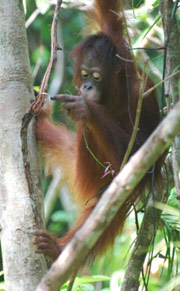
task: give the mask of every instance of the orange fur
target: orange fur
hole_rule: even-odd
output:
[[[103,191],[113,179],[111,172],[103,178],[105,169],[94,159],[86,147],[85,140],[83,134],[83,126],[88,145],[99,161],[105,165],[109,164],[114,172],[118,173],[124,155],[126,151],[132,134],[135,117],[140,85],[135,72],[133,63],[116,59],[116,54],[120,55],[124,58],[129,60],[131,57],[129,50],[123,37],[123,24],[121,19],[117,16],[119,4],[119,0],[95,0],[95,7],[94,16],[101,28],[101,32],[96,35],[89,36],[78,46],[74,50],[72,54],[76,60],[75,81],[80,88],[81,82],[80,74],[79,72],[83,57],[87,50],[94,50],[103,63],[105,72],[108,77],[108,82],[104,82],[103,100],[98,104],[91,100],[86,100],[86,104],[88,109],[88,116],[87,120],[78,121],[76,125],[77,129],[77,134],[70,132],[62,125],[55,125],[50,122],[49,116],[42,111],[37,120],[37,127],[36,131],[38,140],[44,149],[47,164],[51,167],[59,165],[63,167],[64,178],[67,182],[73,195],[81,205],[82,210],[75,228],[64,237],[58,240],[61,249],[73,236],[89,215],[95,206]],[[106,250],[108,246],[112,245],[116,236],[122,229],[127,214],[132,203],[134,203],[137,197],[141,197],[145,187],[151,184],[152,175],[148,173],[121,208],[106,231],[100,238],[94,247],[91,253],[93,256]],[[142,111],[138,134],[131,155],[140,147],[159,123],[159,110],[156,95],[153,91],[143,102]],[[155,176],[158,176],[160,172],[160,160],[156,168]],[[152,86],[152,82],[148,78],[146,86],[146,90]]]

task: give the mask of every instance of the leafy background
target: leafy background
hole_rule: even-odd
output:
[[[157,233],[155,242],[153,259],[150,263],[148,253],[145,264],[144,271],[147,281],[148,277],[147,271],[151,262],[151,267],[149,281],[148,290],[172,290],[171,284],[175,277],[178,286],[180,280],[178,276],[179,249],[180,227],[178,214],[173,210],[178,208],[175,188],[169,190],[170,195],[168,200],[168,204],[171,208],[163,213],[160,227]],[[163,46],[163,33],[158,1],[143,1],[136,0],[127,2],[133,11],[133,14],[126,10],[129,31],[133,48],[139,48],[143,46],[152,50],[145,50],[137,49],[133,51],[138,60],[139,66],[143,67],[145,58],[149,57],[149,62],[146,70],[156,84],[160,80],[163,67],[163,50],[156,50],[156,48]],[[136,224],[133,210],[127,221],[121,236],[117,238],[114,247],[103,256],[95,261],[91,267],[87,267],[80,271],[78,275],[80,278],[75,281],[74,290],[119,290],[128,261],[132,247],[136,237]],[[58,62],[52,74],[49,90],[50,96],[54,95],[58,92],[76,93],[73,81],[73,60],[71,59],[70,52],[83,37],[86,33],[85,27],[89,22],[83,9],[72,8],[72,2],[65,1],[60,13],[60,19],[58,27],[58,34],[59,42],[63,49],[58,56]],[[33,79],[34,87],[38,90],[49,60],[50,54],[50,32],[54,6],[47,0],[24,0],[27,24],[31,15],[36,11],[37,15],[32,23],[27,27],[27,31],[31,68]],[[72,207],[70,200],[66,201],[65,197],[68,191],[63,184],[62,187],[55,187],[53,191],[49,190],[59,174],[48,177],[44,175],[45,170],[42,166],[43,180],[43,186],[45,195],[49,191],[50,195],[54,197],[50,202],[46,201],[49,212],[47,216],[47,229],[58,236],[62,236],[73,223],[77,209],[76,207]],[[65,115],[61,110],[59,103],[53,102],[53,120],[57,122],[64,122],[72,130],[74,130],[74,124]],[[145,200],[139,204],[138,220],[140,225],[142,220]],[[1,287],[4,291],[3,282],[3,272],[0,272]],[[161,105],[161,86],[158,89],[158,98]],[[0,270],[2,270],[2,259],[0,254]],[[63,290],[66,290],[68,284],[65,284]]]

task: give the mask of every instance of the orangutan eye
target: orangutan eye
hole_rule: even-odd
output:
[[[93,72],[93,78],[98,82],[100,82],[102,79],[102,77],[100,73],[98,72]]]
[[[86,79],[86,77],[87,79],[89,75],[87,71],[85,70],[81,70],[81,76]]]

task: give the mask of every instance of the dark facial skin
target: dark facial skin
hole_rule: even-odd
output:
[[[62,101],[62,109],[66,110],[68,115],[75,121],[84,120],[88,118],[88,109],[87,105],[86,100],[90,100],[98,103],[102,103],[101,102],[104,81],[103,79],[102,68],[96,56],[91,56],[93,55],[87,53],[84,57],[81,65],[79,71],[80,78],[81,80],[81,84],[80,88],[77,88],[77,92],[79,96],[75,96],[64,94],[57,95],[51,98],[51,100],[57,100]]]
[[[81,95],[88,99],[92,100],[98,103],[100,102],[100,100],[102,92],[102,85],[103,79],[100,68],[98,67],[90,67],[84,64],[81,67],[80,73],[81,77],[82,84],[80,88],[80,91]]]
[[[103,89],[104,77],[102,72],[104,71],[101,62],[98,58],[95,52],[90,50],[85,53],[80,66],[79,71],[80,78],[82,83],[80,88],[80,92],[83,97],[94,101],[98,103],[100,103],[100,102],[102,95]]]

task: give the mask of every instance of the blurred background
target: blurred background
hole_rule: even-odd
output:
[[[158,83],[162,77],[164,54],[162,47],[164,46],[163,34],[160,11],[159,10],[159,1],[151,0],[134,0],[125,2],[125,11],[128,28],[132,44],[133,51],[137,59],[139,67],[143,68],[146,60],[148,59],[148,64],[145,69],[155,83]],[[58,93],[76,94],[75,87],[73,81],[73,61],[71,58],[70,53],[73,49],[89,31],[94,33],[94,27],[90,26],[86,11],[92,5],[92,1],[84,0],[64,1],[60,13],[58,25],[58,42],[62,48],[62,51],[58,51],[58,59],[51,76],[49,87],[49,95],[52,96]],[[137,228],[141,223],[144,212],[145,199],[139,203],[135,212],[133,208],[124,228],[122,235],[116,239],[114,247],[104,256],[97,260],[92,266],[81,271],[79,276],[85,275],[91,278],[85,282],[80,281],[79,285],[75,290],[119,290],[133,245],[136,238]],[[144,271],[144,276],[148,276],[148,290],[167,290],[170,278],[178,274],[179,248],[179,232],[180,228],[179,219],[175,212],[165,212],[162,216],[160,229],[157,232],[152,260],[150,262],[148,254],[145,264]],[[26,23],[29,46],[30,62],[34,88],[38,90],[49,61],[51,44],[50,33],[55,1],[41,0],[24,0],[24,4],[26,16]],[[71,199],[66,185],[61,182],[61,168],[55,170],[51,176],[45,176],[49,169],[45,169],[42,162],[43,187],[45,198],[45,204],[46,226],[49,231],[60,237],[72,226],[78,209]],[[64,122],[70,130],[75,130],[74,124],[61,110],[59,102],[53,102],[53,112],[52,119],[56,122]],[[177,208],[176,190],[174,188],[169,190],[169,194],[168,205]],[[159,86],[157,92],[160,106],[165,106],[165,102],[161,100],[161,86]],[[0,255],[0,272],[2,269],[2,260]],[[146,272],[149,268],[149,264],[151,264],[150,274]],[[98,282],[92,284],[93,279]],[[3,281],[3,276],[1,276],[0,281]]]

